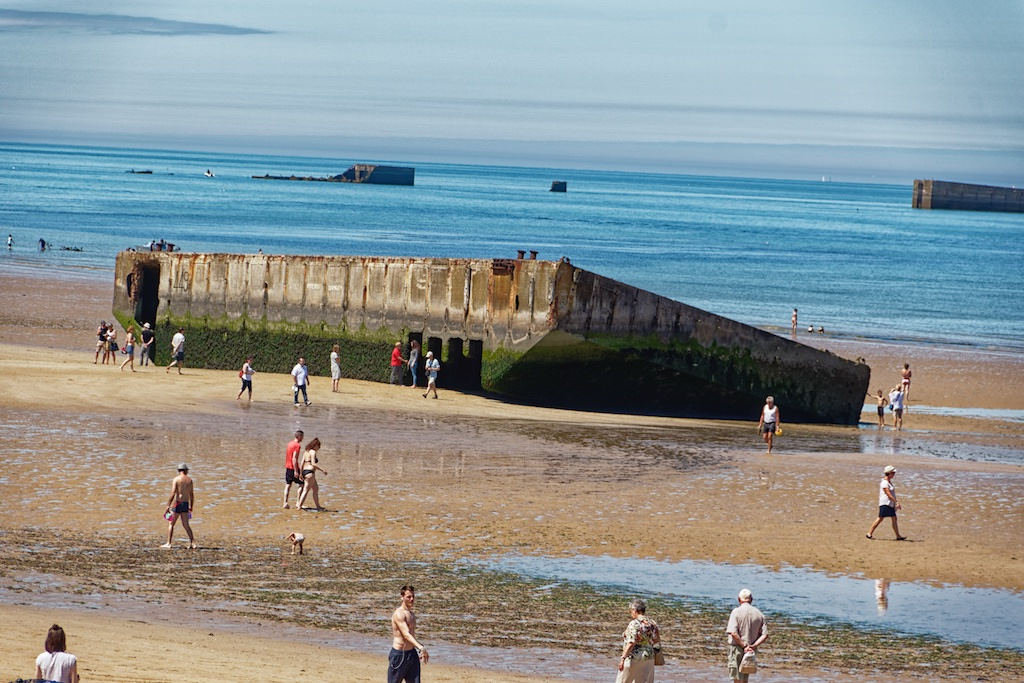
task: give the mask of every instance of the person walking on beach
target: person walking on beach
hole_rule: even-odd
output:
[[[293,367],[291,374],[293,378],[293,384],[294,406],[298,407],[299,403],[298,396],[301,391],[305,407],[311,405],[307,395],[308,372],[305,357],[299,357],[297,364]]]
[[[150,323],[146,322],[143,326],[141,333],[140,332],[142,344],[140,350],[140,365],[144,366],[149,365],[151,358],[152,346],[155,336],[151,328]]]
[[[794,307],[791,319],[791,332],[793,337],[795,338],[797,334],[798,318],[798,309]]]
[[[169,372],[171,367],[177,366],[178,370],[178,374],[182,374],[182,370],[184,362],[185,348],[185,339],[184,328],[179,328],[177,332],[173,336],[171,341],[172,355],[172,360],[164,372]]]
[[[283,504],[282,508],[287,509],[290,507],[289,500],[291,485],[294,483],[299,486],[301,491],[302,481],[300,470],[299,455],[304,434],[303,430],[297,430],[294,434],[294,439],[286,445],[286,450],[285,467],[286,471],[285,475],[286,485],[284,491]]]
[[[340,358],[340,344],[333,344],[330,356],[330,365],[332,384],[332,392],[336,394],[339,390],[339,382],[341,377]]]
[[[125,365],[130,365],[131,372],[135,372],[134,363],[134,346],[135,342],[134,327],[133,325],[129,325],[126,332],[126,340],[124,350],[128,357],[121,363],[120,370],[124,370]]]
[[[107,341],[107,325],[105,321],[101,321],[96,331],[97,339],[96,350],[94,360],[94,364],[98,363],[101,351],[104,352],[104,358],[106,357]]]
[[[911,382],[912,372],[908,363],[905,363],[901,372],[901,389],[902,387],[905,402],[909,403],[909,395]]]
[[[421,346],[419,341],[413,338],[410,342],[410,354],[408,362],[408,366],[412,377],[412,381],[411,385],[414,389],[417,385],[417,372]]]
[[[319,466],[317,454],[321,447],[321,443],[318,438],[314,438],[308,444],[300,463],[300,472],[303,482],[297,505],[298,509],[303,510],[306,498],[312,492],[315,509],[319,511],[323,509],[320,504],[318,483],[316,479],[316,471],[322,472],[326,476],[328,472]]]
[[[767,639],[768,635],[766,620],[762,612],[752,605],[753,599],[752,593],[749,589],[745,588],[738,592],[739,606],[733,609],[728,620],[727,631],[729,641],[728,666],[729,674],[733,681],[748,681],[750,673],[741,673],[742,662],[748,653],[754,654],[759,646]]]
[[[35,679],[45,681],[59,683],[79,683],[80,679],[77,670],[77,658],[72,654],[66,652],[66,635],[63,629],[57,624],[53,624],[48,631],[43,652],[35,659]]]
[[[167,541],[161,548],[171,548],[175,524],[179,518],[189,538],[189,549],[197,548],[189,521],[194,505],[193,481],[188,475],[189,469],[186,463],[182,463],[177,468],[178,474],[172,482],[172,490],[166,508],[165,515],[168,519],[168,530]]]
[[[905,536],[901,536],[898,528],[897,511],[903,508],[897,500],[892,480],[896,473],[896,467],[889,465],[884,468],[883,475],[879,488],[879,513],[866,536],[869,540],[874,538],[873,534],[884,518],[891,518],[891,522],[897,541],[907,540]]]
[[[891,391],[888,396],[889,403],[894,413],[894,428],[901,432],[903,426],[904,396],[901,386],[896,386]]]
[[[877,396],[873,396],[869,393],[866,395],[870,398],[876,399],[877,403],[878,428],[882,430],[885,426],[885,407],[889,404],[888,400],[884,395],[882,389],[877,389]]]
[[[433,392],[433,398],[438,399],[436,384],[437,376],[441,368],[440,363],[434,356],[432,352],[428,351],[426,355],[426,364],[425,368],[428,379],[427,391],[422,395],[425,399],[432,390]]]
[[[773,439],[777,431],[781,431],[781,417],[779,409],[774,403],[774,398],[768,395],[759,420],[758,430],[768,447],[767,454],[770,455],[773,448]]]
[[[252,401],[252,376],[255,372],[252,364],[253,356],[248,356],[243,364],[239,374],[241,381],[241,387],[235,400],[239,400],[244,391],[248,391],[248,400]]]
[[[631,619],[623,634],[623,651],[618,663],[618,672],[615,683],[653,683],[655,672],[655,657],[660,651],[660,633],[657,623],[646,616],[646,602],[638,598],[631,601],[629,607]]]
[[[401,356],[401,342],[399,341],[394,344],[390,362],[391,371],[390,382],[393,385],[402,385],[403,369],[407,361]]]
[[[429,653],[415,637],[416,619],[414,612],[415,590],[412,585],[403,585],[401,589],[401,604],[394,612],[391,619],[393,638],[392,648],[389,653],[388,683],[420,683],[420,663],[428,663]]]
[[[107,344],[102,363],[107,365],[108,359],[112,364],[116,362],[116,356],[118,349],[117,335],[115,326],[112,322],[107,329]]]

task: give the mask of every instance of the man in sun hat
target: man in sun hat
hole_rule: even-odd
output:
[[[902,508],[895,495],[895,490],[892,480],[896,473],[896,468],[891,465],[884,467],[883,476],[879,488],[879,509],[878,516],[866,535],[867,539],[873,539],[873,533],[886,516],[890,518],[897,541],[907,540],[905,536],[901,536],[898,527],[896,511]]]
[[[436,384],[437,375],[441,368],[440,363],[434,356],[432,352],[428,351],[426,355],[426,363],[425,368],[428,379],[427,391],[422,395],[425,399],[432,390],[433,392],[433,398],[438,399]]]
[[[178,474],[172,482],[172,490],[167,503],[165,515],[168,520],[168,530],[167,541],[161,548],[171,548],[175,524],[179,518],[189,538],[189,549],[197,548],[189,521],[194,505],[193,480],[188,476],[189,466],[182,462],[177,468]]]
[[[727,631],[729,642],[728,667],[730,676],[734,681],[747,681],[750,674],[740,672],[740,665],[746,653],[754,653],[759,646],[766,640],[768,635],[766,621],[762,612],[752,605],[753,598],[752,593],[749,589],[745,588],[739,591],[738,596],[739,607],[733,609],[728,620]]]
[[[150,324],[147,322],[142,325],[141,338],[142,343],[140,353],[140,361],[141,365],[149,365],[151,358],[152,346],[155,336]]]

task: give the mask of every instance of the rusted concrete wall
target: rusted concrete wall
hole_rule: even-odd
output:
[[[931,180],[915,180],[912,201],[912,208],[959,210],[1013,212],[1024,212],[1024,190],[1012,188]]]
[[[867,367],[743,324],[572,266],[569,262],[522,259],[441,259],[122,252],[116,263],[114,312],[136,316],[143,308],[136,283],[159,272],[159,303],[147,309],[151,320],[239,330],[270,336],[293,330],[319,349],[329,337],[363,343],[421,337],[426,351],[430,338],[451,369],[447,380],[537,402],[598,408],[725,416],[755,415],[766,393],[776,393],[791,416],[802,420],[853,423],[859,418],[870,371]],[[377,351],[368,348],[366,364],[376,363]]]

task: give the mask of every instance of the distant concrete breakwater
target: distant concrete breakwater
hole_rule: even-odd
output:
[[[426,258],[146,252],[123,251],[116,259],[113,311],[122,324],[150,322],[157,330],[157,360],[168,359],[170,337],[179,326],[186,327],[188,366],[238,369],[246,355],[254,354],[259,370],[287,372],[300,354],[306,356],[313,374],[327,374],[331,344],[341,345],[343,376],[387,382],[389,354],[395,342],[417,340],[443,361],[439,386],[492,392],[513,400],[542,405],[621,412],[756,419],[766,394],[776,395],[785,420],[853,424],[859,420],[870,372],[867,366],[578,268],[567,260]]]

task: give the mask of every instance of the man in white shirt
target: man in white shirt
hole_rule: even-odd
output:
[[[172,352],[172,361],[167,367],[165,372],[169,372],[170,368],[176,366],[178,367],[178,374],[182,374],[181,372],[184,362],[184,349],[185,341],[184,328],[179,328],[177,332],[173,337],[171,342]]]
[[[904,400],[904,395],[901,385],[893,388],[888,397],[890,405],[894,413],[894,425],[897,430],[902,430],[903,422]]]
[[[898,528],[897,513],[902,507],[895,495],[895,488],[892,481],[896,473],[896,467],[889,465],[884,468],[883,477],[879,486],[879,513],[865,538],[872,539],[875,531],[885,518],[890,518],[897,541],[907,540],[905,536],[901,536]]]
[[[433,398],[438,399],[436,384],[437,375],[441,368],[440,362],[434,356],[432,352],[428,351],[426,355],[426,363],[425,367],[428,378],[427,392],[422,395],[425,399],[432,390],[433,392]]]
[[[299,404],[298,399],[299,393],[301,390],[305,406],[311,405],[308,399],[307,391],[308,373],[306,365],[306,361],[304,357],[300,357],[291,372],[294,382],[293,390],[294,398],[294,404],[297,408]]]

